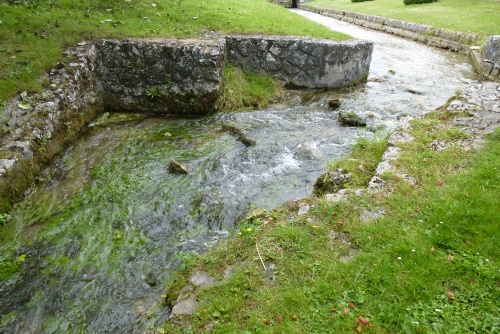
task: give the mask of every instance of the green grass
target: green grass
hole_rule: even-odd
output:
[[[387,147],[387,138],[376,139],[371,141],[365,138],[360,138],[353,148],[349,156],[349,158],[334,162],[327,167],[331,171],[342,169],[344,173],[351,173],[351,178],[346,185],[346,187],[355,188],[366,187],[374,174],[385,150]]]
[[[433,3],[414,5],[404,5],[402,0],[381,0],[353,3],[349,0],[314,0],[307,4],[314,6],[337,9],[370,14],[424,24],[455,31],[479,34],[482,38],[492,35],[500,34],[500,2],[493,0],[441,0]]]
[[[424,119],[415,121],[413,130],[409,131],[416,140],[402,145],[404,153],[396,162],[397,166],[416,178],[415,187],[394,176],[385,175],[390,193],[372,193],[350,197],[346,202],[328,203],[319,199],[307,215],[295,216],[296,209],[280,208],[270,212],[257,214],[245,220],[233,238],[201,257],[193,268],[200,268],[219,279],[230,265],[236,272],[225,284],[196,291],[200,304],[195,315],[180,324],[167,323],[161,330],[165,333],[200,333],[210,327],[213,333],[355,333],[358,326],[366,333],[494,333],[500,331],[500,231],[498,227],[500,188],[500,129],[490,136],[485,149],[470,152],[455,143],[468,136],[448,124],[447,115],[437,112]],[[175,299],[175,291],[187,281],[190,271],[186,268],[167,291],[170,300]],[[447,150],[434,151],[429,145],[436,139],[449,142]],[[363,210],[380,211],[381,215],[370,220],[360,219]],[[367,150],[364,160],[377,159],[378,150]],[[271,273],[264,272],[261,257],[268,268],[273,263],[276,269]],[[358,316],[366,320],[373,326],[368,327],[359,322]]]
[[[235,110],[243,108],[260,109],[268,107],[273,101],[278,101],[282,98],[283,92],[278,82],[268,75],[261,74],[244,71],[237,67],[227,64],[224,70],[224,83],[223,92],[218,102],[220,111],[224,111]]]
[[[0,0],[0,107],[4,101],[25,90],[29,91],[39,89],[43,84],[38,78],[63,58],[65,48],[81,41],[102,38],[151,37],[181,38],[196,37],[202,36],[208,31],[216,31],[220,33],[259,33],[285,35],[289,34],[339,40],[348,39],[346,35],[333,32],[321,26],[299,17],[283,8],[263,0],[212,0],[208,1],[190,0],[161,0],[153,1],[139,0],[127,1],[123,0],[103,1],[92,0],[22,1]]]

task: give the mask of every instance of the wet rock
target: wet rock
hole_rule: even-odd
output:
[[[154,273],[151,272],[147,274],[145,278],[145,282],[150,286],[153,287],[157,285],[158,284],[158,280]]]
[[[166,322],[169,318],[170,314],[170,310],[169,308],[165,308],[162,313],[158,315],[155,321],[155,322],[157,326],[160,326]]]
[[[384,187],[386,183],[384,180],[377,176],[374,176],[369,182],[368,189],[373,191],[374,190],[378,190]]]
[[[237,140],[244,144],[246,147],[252,146],[256,144],[255,141],[247,137],[248,136],[240,135],[242,136],[238,136]]]
[[[308,213],[310,208],[311,207],[307,204],[300,206],[298,211],[298,215],[303,215]]]
[[[417,95],[423,95],[423,93],[413,88],[408,88],[404,90],[406,91],[406,92]]]
[[[143,301],[139,301],[135,303],[134,304],[134,309],[138,316],[142,316],[146,314],[147,312],[146,306],[145,306]]]
[[[179,318],[177,317],[181,316],[193,315],[196,309],[196,302],[195,297],[194,290],[192,286],[188,285],[181,290],[177,299],[171,311],[169,318],[172,319]]]
[[[387,128],[387,124],[382,121],[378,120],[372,120],[367,126],[367,130],[371,132],[376,132],[384,129]]]
[[[344,173],[341,169],[337,169],[339,170],[324,173],[319,177],[314,185],[314,189],[313,191],[316,195],[320,195],[326,193],[334,193],[344,188],[346,183],[350,180],[352,174],[348,173]]]
[[[328,107],[331,109],[336,110],[340,107],[342,103],[342,99],[336,98],[332,99],[331,98],[328,102]]]
[[[191,276],[190,278],[190,282],[197,287],[210,287],[216,284],[217,280],[210,275],[200,270],[196,270]]]
[[[222,130],[228,132],[233,135],[237,137],[237,140],[244,144],[246,146],[252,146],[256,144],[256,142],[250,138],[240,129],[235,126],[237,125],[231,124],[223,124],[222,126]]]
[[[339,114],[339,121],[342,125],[347,126],[357,126],[355,127],[362,126],[366,126],[366,122],[363,117],[357,114],[356,112],[352,111],[340,111]]]
[[[188,174],[188,166],[179,162],[174,159],[170,159],[169,163],[168,164],[168,171],[173,174],[184,174],[184,175]]]
[[[325,202],[329,203],[340,202],[346,200],[348,196],[346,192],[346,189],[342,189],[337,192],[333,194],[326,194],[325,197]]]
[[[297,146],[297,152],[293,154],[301,160],[305,160],[320,159],[323,157],[323,153],[317,148],[317,144],[314,142],[305,142],[307,143],[302,143]]]
[[[392,133],[388,140],[388,145],[391,146],[395,146],[400,143],[403,143],[411,141],[414,139],[412,136],[405,132],[397,131],[396,131]]]

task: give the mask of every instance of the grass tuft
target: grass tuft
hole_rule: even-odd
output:
[[[218,110],[223,111],[235,110],[244,108],[261,109],[268,107],[270,103],[278,102],[283,96],[283,92],[279,83],[274,79],[268,75],[245,71],[235,66],[229,64],[225,66],[224,75],[224,85],[223,92],[218,102]]]

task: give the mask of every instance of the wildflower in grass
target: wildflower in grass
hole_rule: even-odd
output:
[[[251,228],[247,228],[246,231],[248,232],[252,232],[253,229]]]
[[[310,226],[315,229],[319,226],[314,225]]]
[[[403,258],[399,256],[398,259],[399,260],[401,260]]]

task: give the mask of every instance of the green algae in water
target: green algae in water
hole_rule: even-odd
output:
[[[144,294],[144,290],[152,290],[148,284],[155,285],[168,276],[170,263],[175,257],[180,240],[189,237],[189,233],[176,234],[197,225],[200,208],[191,208],[183,195],[196,176],[178,177],[167,172],[166,165],[169,158],[189,161],[196,171],[198,163],[223,147],[235,145],[229,135],[214,145],[207,145],[206,141],[214,139],[214,131],[201,127],[194,121],[179,121],[171,123],[143,126],[132,129],[126,125],[118,125],[111,131],[101,128],[94,129],[86,136],[91,142],[77,143],[59,163],[59,171],[53,175],[47,174],[48,183],[35,189],[13,214],[15,228],[9,233],[10,237],[2,248],[2,280],[18,286],[23,280],[16,280],[14,276],[37,281],[28,284],[43,283],[27,288],[33,296],[22,312],[33,316],[37,311],[29,305],[45,305],[55,312],[66,310],[64,317],[52,317],[43,324],[44,331],[65,330],[69,320],[74,324],[83,324],[82,315],[98,314],[98,310],[109,311],[106,298],[133,298]],[[36,276],[25,277],[23,265],[13,260],[19,247],[27,248],[34,254],[43,243],[43,248],[51,250],[40,257],[25,256],[26,262],[39,267],[30,271]],[[93,299],[95,302],[80,302],[78,315],[71,312],[74,302]],[[63,291],[57,288],[58,283],[64,286],[68,281],[70,288]],[[145,283],[143,276],[156,277]],[[165,139],[164,132],[169,132],[173,137]],[[43,291],[56,291],[54,295],[48,295]],[[200,229],[196,228],[193,235],[200,234]],[[97,147],[106,149],[94,153]],[[148,122],[166,122],[158,119]],[[133,280],[139,287],[134,287]]]
[[[144,309],[148,309],[162,293],[162,288],[181,263],[183,255],[206,250],[227,232],[252,206],[271,208],[286,201],[307,195],[312,181],[323,171],[325,163],[349,148],[349,144],[330,146],[332,142],[338,143],[340,138],[351,138],[358,130],[338,127],[330,114],[299,106],[296,110],[259,111],[219,115],[202,120],[170,120],[155,118],[92,127],[86,135],[41,176],[44,180],[13,213],[13,232],[5,245],[1,246],[2,255],[15,260],[22,252],[27,254],[26,260],[4,285],[9,295],[0,297],[3,310],[17,310],[13,322],[22,329],[29,325],[36,326],[38,330],[59,328],[69,321],[73,330],[97,333],[109,328],[118,331],[134,331],[140,326],[136,321]],[[249,148],[221,128],[224,123],[233,124],[257,144]],[[189,175],[172,175],[167,170],[167,163],[172,158],[189,165]],[[36,324],[25,324],[22,319],[38,319]],[[317,155],[308,153],[308,149],[323,151]]]

